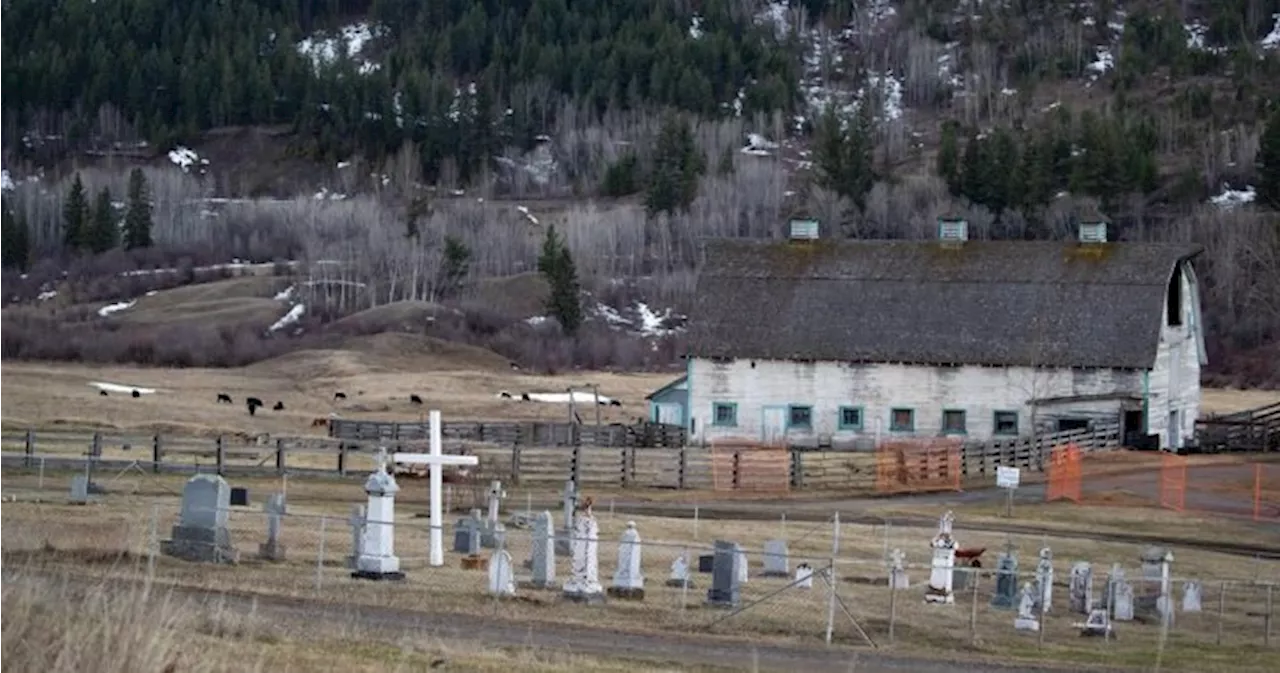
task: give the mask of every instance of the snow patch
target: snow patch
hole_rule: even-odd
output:
[[[203,159],[194,151],[184,146],[178,146],[168,152],[168,157],[171,162],[183,170],[183,172],[189,173],[193,167],[197,167],[202,174],[204,171],[203,166],[207,166],[209,163],[208,159]]]
[[[323,187],[312,196],[316,200],[320,200],[339,201],[348,198],[346,194],[334,192],[330,192],[327,188]]]
[[[1280,12],[1273,15],[1274,22],[1272,30],[1261,40],[1260,44],[1263,49],[1270,50],[1280,48]]]
[[[274,295],[273,299],[277,301],[290,301],[293,295],[296,287],[292,285]]]
[[[7,169],[3,169],[0,173],[0,190],[7,191],[12,191],[15,187],[9,171]]]
[[[58,293],[56,290],[48,290],[40,293],[37,297],[37,301],[46,301],[52,299],[56,297]]]
[[[107,382],[91,381],[88,385],[107,392],[123,393],[130,394],[135,391],[141,395],[157,393],[156,389],[114,383]]]
[[[533,402],[566,404],[572,402],[578,404],[596,404],[607,405],[613,402],[612,398],[601,395],[597,396],[591,392],[578,391],[555,393],[533,393],[513,394],[507,391],[501,391],[495,396],[505,399],[521,399],[527,395],[528,400]]]
[[[270,326],[267,331],[275,332],[299,321],[305,312],[306,308],[305,304],[297,304],[290,309],[285,315]]]
[[[689,36],[693,39],[700,39],[704,34],[702,27],[703,18],[700,16],[695,14],[691,20],[689,28]]]
[[[646,336],[664,336],[681,331],[680,327],[670,328],[666,326],[673,318],[677,318],[669,308],[660,313],[656,312],[643,302],[638,302],[636,306],[641,321],[640,332]]]
[[[779,147],[778,143],[772,141],[760,134],[756,133],[749,133],[747,137],[748,145],[740,150],[743,153],[758,156],[771,156],[775,150]]]
[[[96,313],[101,317],[107,317],[113,314],[130,308],[134,306],[136,302],[136,299],[127,301],[110,304],[100,308]]]
[[[524,322],[529,325],[534,327],[538,327],[548,323],[551,319],[547,316],[532,316],[525,319]]]
[[[337,61],[340,55],[353,59],[359,57],[367,44],[371,40],[384,34],[385,30],[381,27],[372,27],[367,23],[361,22],[342,27],[335,38],[320,34],[300,40],[296,46],[299,54],[310,59],[314,68],[318,70]],[[380,69],[380,64],[362,60],[356,67],[361,74],[369,74]]]
[[[1099,46],[1095,48],[1095,60],[1088,65],[1087,69],[1101,75],[1114,68],[1114,57],[1109,47],[1105,46]]]
[[[1223,191],[1209,199],[1211,203],[1224,210],[1230,210],[1240,206],[1254,202],[1256,198],[1256,190],[1254,186],[1250,185],[1241,190],[1235,190],[1224,184]]]
[[[517,204],[516,208],[531,224],[538,225],[539,221],[537,217],[531,213],[529,207]]]

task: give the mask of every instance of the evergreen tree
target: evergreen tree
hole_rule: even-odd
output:
[[[23,272],[27,271],[29,256],[29,237],[26,225],[7,207],[0,207],[0,260],[4,268],[15,268]]]
[[[1258,175],[1257,196],[1260,203],[1275,210],[1280,210],[1280,106],[1278,106],[1267,122],[1260,139],[1256,159]]]
[[[145,176],[140,168],[134,168],[130,174],[128,189],[128,201],[124,232],[124,242],[127,249],[145,248],[152,246],[152,207],[149,197],[147,184]]]
[[[627,153],[621,157],[607,168],[602,181],[601,192],[604,196],[617,198],[634,194],[640,190],[640,169],[638,157],[633,153]]]
[[[937,174],[945,181],[952,196],[958,198],[961,194],[961,177],[959,161],[958,130],[958,124],[953,121],[946,121],[943,126],[937,161]]]
[[[79,173],[77,172],[69,189],[68,195],[63,207],[63,244],[70,252],[78,251],[85,245],[87,229],[89,225],[89,206],[84,186]]]
[[[687,209],[697,195],[699,179],[706,169],[706,160],[698,150],[688,123],[682,119],[670,117],[664,123],[660,131],[646,195],[646,207],[650,216],[662,212],[672,213]]]
[[[575,334],[581,325],[583,318],[580,300],[580,288],[575,265],[567,246],[555,231],[554,224],[547,229],[538,263],[538,270],[546,280],[550,288],[550,292],[547,302],[547,312],[558,321],[566,333]]]
[[[110,192],[108,188],[104,188],[99,192],[94,206],[92,218],[86,237],[86,245],[94,253],[103,253],[113,248],[118,244],[119,228],[117,222]]]
[[[472,254],[470,249],[459,239],[453,236],[446,236],[444,241],[443,260],[439,285],[441,296],[450,296],[456,292],[469,272],[469,265]]]
[[[855,117],[847,122],[841,120],[834,107],[829,106],[824,112],[816,128],[814,143],[814,157],[822,186],[848,198],[860,209],[865,206],[865,198],[876,178],[873,167],[874,146],[871,134],[870,106],[863,105]]]

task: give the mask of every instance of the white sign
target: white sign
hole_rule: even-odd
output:
[[[1020,468],[1012,467],[998,466],[997,471],[996,482],[998,487],[1002,488],[1013,489],[1018,488],[1020,481]]]

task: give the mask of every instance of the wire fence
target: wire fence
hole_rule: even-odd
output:
[[[1015,629],[1024,585],[1038,586],[1037,553],[1050,544],[1043,536],[965,533],[961,553],[979,551],[980,567],[964,561],[934,567],[929,541],[934,531],[915,526],[839,522],[839,514],[824,522],[745,522],[644,518],[634,523],[641,542],[624,541],[632,519],[598,507],[596,539],[572,538],[560,513],[553,514],[554,538],[550,543],[533,528],[539,512],[519,510],[502,517],[502,529],[482,523],[478,553],[455,550],[461,513],[440,522],[444,540],[443,565],[430,565],[430,523],[402,505],[394,521],[380,521],[354,507],[346,515],[298,506],[276,515],[264,501],[213,510],[182,510],[180,503],[120,494],[85,507],[67,505],[65,497],[19,501],[5,510],[3,539],[6,564],[24,564],[220,591],[243,591],[317,599],[325,602],[483,615],[534,623],[541,621],[611,627],[812,639],[865,647],[911,646],[983,652],[1032,650],[1052,646],[1056,652],[1090,649],[1118,659],[1170,646],[1205,647],[1271,646],[1279,564],[1259,559],[1235,558],[1218,577],[1207,573],[1209,562],[1192,551],[1176,550],[1169,580],[1153,580],[1138,563],[1139,550],[1131,546],[1117,564],[1116,551],[1084,542],[1054,552],[1051,600],[1036,603],[1037,632]],[[1091,608],[1108,604],[1114,569],[1124,573],[1134,603],[1134,619],[1113,621],[1116,638],[1081,639],[1088,610],[1072,605],[1072,569],[1094,550]],[[361,548],[371,557],[376,538],[392,537],[395,562],[382,558],[380,568],[405,573],[401,581],[374,582],[354,577]],[[585,606],[565,596],[566,583],[592,584],[580,557],[588,546],[596,547],[595,573],[604,604]],[[1021,568],[1010,573],[996,568],[1001,544],[1017,550]],[[950,602],[926,603],[926,594],[951,582]],[[744,539],[730,566],[721,540]],[[184,530],[183,519],[211,521],[207,530]],[[1152,616],[1159,595],[1170,608],[1167,619]],[[639,568],[643,591],[612,591],[636,586],[631,564]]]

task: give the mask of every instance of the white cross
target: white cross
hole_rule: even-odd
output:
[[[463,456],[443,455],[442,449],[441,412],[433,409],[429,414],[430,422],[430,453],[396,453],[393,460],[397,463],[403,463],[429,466],[430,509],[430,565],[438,567],[444,565],[443,554],[442,469],[446,466],[478,466],[478,458],[474,456]]]

